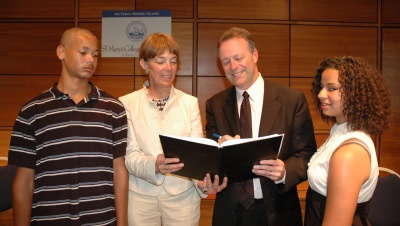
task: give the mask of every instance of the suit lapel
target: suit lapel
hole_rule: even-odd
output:
[[[262,110],[261,117],[259,132],[259,136],[263,136],[271,134],[271,130],[281,107],[281,105],[279,102],[275,101],[277,97],[278,96],[276,91],[273,86],[272,87],[268,81],[264,79],[264,95],[263,106]]]
[[[227,96],[226,102],[222,105],[222,107],[224,114],[225,118],[227,121],[233,133],[233,135],[240,134],[240,129],[238,112],[237,105],[236,94],[236,90],[234,86],[233,85]]]

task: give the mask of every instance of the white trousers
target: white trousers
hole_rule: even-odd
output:
[[[130,190],[129,189],[128,210],[128,218],[129,226],[198,226],[200,217],[200,205],[201,199],[194,187],[178,195],[173,196],[165,191],[165,189],[157,196],[148,196],[139,194]]]

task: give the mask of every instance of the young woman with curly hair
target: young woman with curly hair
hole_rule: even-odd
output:
[[[379,174],[377,158],[371,135],[380,135],[389,127],[390,109],[390,98],[388,88],[381,74],[363,59],[349,56],[328,58],[321,62],[315,73],[311,91],[313,95],[315,104],[323,120],[333,124],[330,135],[323,145],[319,148],[310,161],[308,171],[309,188],[307,193],[305,225],[369,225],[367,219],[369,201],[375,189]]]

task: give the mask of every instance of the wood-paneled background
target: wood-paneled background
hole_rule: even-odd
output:
[[[216,41],[222,31],[232,26],[244,27],[253,33],[259,53],[259,69],[262,75],[278,83],[298,89],[307,96],[312,113],[318,145],[321,145],[329,133],[330,125],[324,124],[318,116],[312,103],[310,92],[312,75],[319,62],[326,56],[354,55],[365,58],[383,73],[391,88],[394,117],[393,126],[381,137],[375,138],[380,165],[400,172],[400,143],[398,138],[400,115],[400,2],[396,0],[333,0],[329,1],[313,0],[166,0],[65,0],[61,1],[45,0],[1,0],[0,6],[0,165],[7,164],[7,156],[12,127],[20,107],[30,99],[48,88],[58,80],[61,66],[55,51],[63,31],[76,25],[92,30],[98,37],[101,44],[101,16],[103,10],[151,10],[168,9],[172,11],[172,35],[182,47],[179,68],[175,83],[176,87],[199,98],[203,124],[205,125],[205,101],[214,94],[230,85],[224,76],[217,58]],[[137,59],[129,58],[100,58],[98,67],[92,80],[96,85],[117,97],[141,88],[146,78],[144,71],[140,68]],[[212,198],[202,203],[202,225],[209,225]],[[299,188],[300,197],[303,197],[308,184],[304,183]]]

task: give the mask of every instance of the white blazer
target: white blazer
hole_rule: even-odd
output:
[[[149,97],[145,85],[143,88],[121,97],[119,99],[123,104],[126,110],[128,122],[128,141],[125,159],[126,166],[129,172],[129,189],[140,194],[152,196],[157,196],[161,191],[163,186],[167,192],[173,195],[179,194],[189,189],[194,186],[198,194],[203,197],[206,196],[196,186],[198,180],[192,180],[172,175],[155,174],[155,162],[158,154],[164,153],[163,152],[159,138],[159,134],[163,134],[193,137],[203,137],[203,133],[199,107],[197,98],[187,94],[177,89],[172,86],[169,98],[162,112],[161,113]]]

